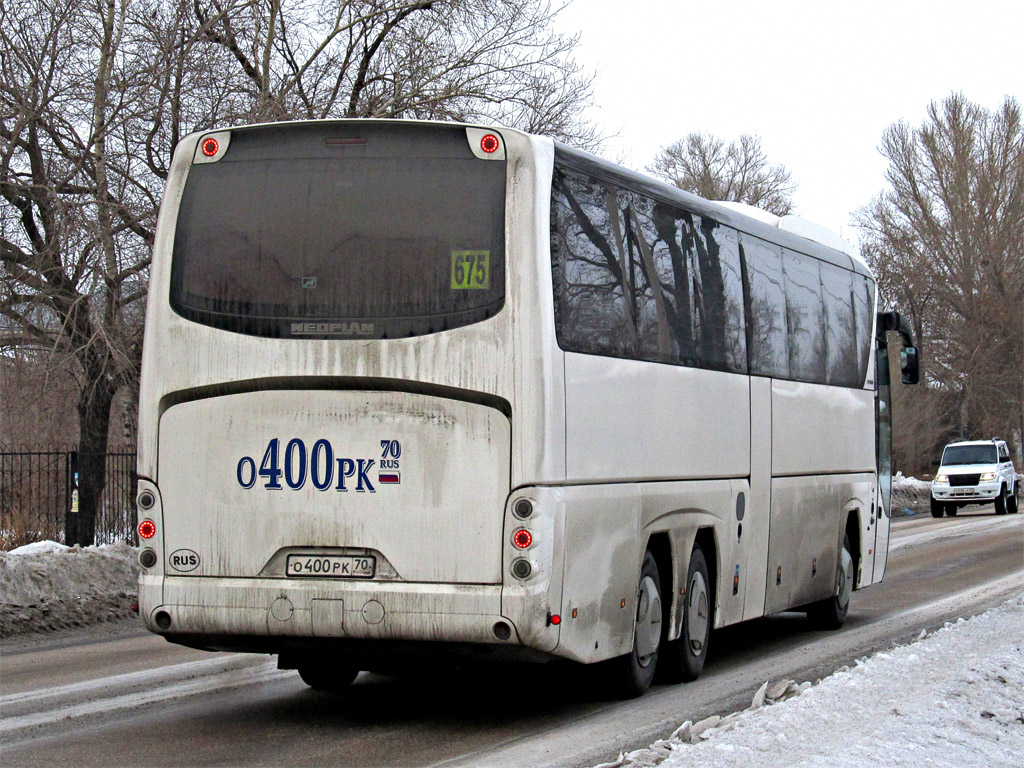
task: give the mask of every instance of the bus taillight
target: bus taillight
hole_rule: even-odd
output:
[[[532,535],[527,529],[518,529],[513,536],[513,542],[516,547],[520,549],[526,549],[532,544]]]
[[[215,138],[209,137],[203,141],[201,146],[203,154],[208,157],[214,157],[218,152],[220,148],[219,143]]]
[[[151,539],[156,533],[156,526],[154,522],[148,519],[140,522],[138,526],[138,530],[139,536],[143,539]]]
[[[488,133],[483,136],[480,141],[480,146],[483,152],[488,154],[492,154],[500,148],[500,142],[497,136],[491,133]]]

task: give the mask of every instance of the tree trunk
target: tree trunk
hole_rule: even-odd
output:
[[[105,469],[111,406],[114,394],[101,376],[83,389],[78,404],[80,431],[78,462],[78,479],[79,501],[77,519],[66,535],[68,545],[90,546],[95,543],[96,519],[98,515],[105,486],[106,474]]]

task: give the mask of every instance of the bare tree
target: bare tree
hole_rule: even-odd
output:
[[[590,101],[591,81],[569,57],[578,39],[553,32],[551,24],[557,12],[544,0],[380,0],[340,3],[335,0],[237,0],[233,3],[193,1],[196,39],[220,46],[235,60],[238,86],[250,96],[248,112],[232,117],[249,122],[295,118],[364,117],[442,119],[497,122],[552,136],[592,149],[599,144],[595,129],[581,117]]]
[[[917,129],[901,121],[884,133],[880,150],[889,161],[887,179],[891,187],[856,214],[863,250],[876,268],[882,293],[888,303],[910,317],[924,352],[924,372],[929,386],[905,394],[909,398],[940,396],[942,407],[908,408],[940,415],[911,434],[896,434],[919,447],[906,452],[915,466],[923,468],[949,435],[983,438],[1000,435],[1014,442],[1020,459],[1024,434],[1024,248],[1024,127],[1019,104],[1009,96],[997,110],[989,111],[957,93],[929,105],[926,118]]]
[[[136,377],[141,348],[141,309],[156,200],[154,192],[139,184],[146,178],[140,163],[125,149],[124,133],[130,125],[137,97],[145,90],[146,48],[131,38],[127,0],[100,0],[85,6],[66,0],[15,0],[2,10],[2,87],[0,91],[0,194],[5,202],[0,219],[0,255],[4,288],[0,301],[0,314],[4,319],[0,341],[4,349],[43,350],[61,363],[68,357],[76,362],[80,489],[79,530],[65,532],[70,542],[92,543],[95,511],[102,495],[111,406],[118,391]]]
[[[212,127],[294,118],[401,117],[498,121],[594,148],[598,136],[581,115],[590,98],[590,81],[569,58],[577,39],[552,32],[553,8],[543,0],[87,0],[5,0],[0,11],[0,354],[38,361],[75,375],[80,454],[80,529],[66,533],[69,542],[92,543],[95,512],[104,488],[103,454],[107,451],[112,406],[118,398],[132,400],[137,387],[148,272],[156,215],[173,148],[183,134]]]
[[[744,134],[735,142],[726,143],[721,139],[702,133],[690,133],[686,137],[663,148],[646,170],[682,189],[712,200],[740,202],[755,206],[779,216],[792,213],[792,197],[797,185],[791,181],[791,173],[782,165],[770,165],[759,137]]]

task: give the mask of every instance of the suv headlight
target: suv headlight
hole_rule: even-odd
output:
[[[995,472],[988,472],[981,474],[980,479],[981,482],[992,481],[996,478]]]
[[[934,483],[939,485],[948,484],[949,479],[948,475],[940,474],[935,476]]]

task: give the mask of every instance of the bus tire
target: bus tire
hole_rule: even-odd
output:
[[[629,653],[607,661],[612,691],[616,698],[635,698],[641,695],[650,687],[657,666],[662,629],[663,605],[660,593],[660,580],[657,564],[652,553],[647,551],[644,557],[638,581],[632,648]]]
[[[999,494],[995,499],[995,515],[1006,515],[1008,510],[1007,496],[1008,496],[1005,484],[1001,484]]]
[[[836,582],[833,595],[823,600],[813,603],[807,607],[807,615],[811,624],[815,629],[832,630],[840,628],[845,621],[847,615],[853,587],[853,560],[850,544],[849,534],[845,534],[837,561]]]
[[[297,668],[300,677],[307,685],[315,690],[336,693],[346,690],[357,677],[359,670],[351,665],[334,663],[323,660],[316,660],[310,663],[301,664]]]
[[[663,654],[662,663],[666,665],[668,676],[672,682],[688,682],[697,679],[701,673],[706,660],[712,624],[713,601],[710,578],[705,555],[700,545],[695,545],[691,553],[682,604],[682,624],[679,638],[668,645]]]
[[[942,518],[945,513],[945,504],[932,497],[930,503],[930,510],[933,518]]]

